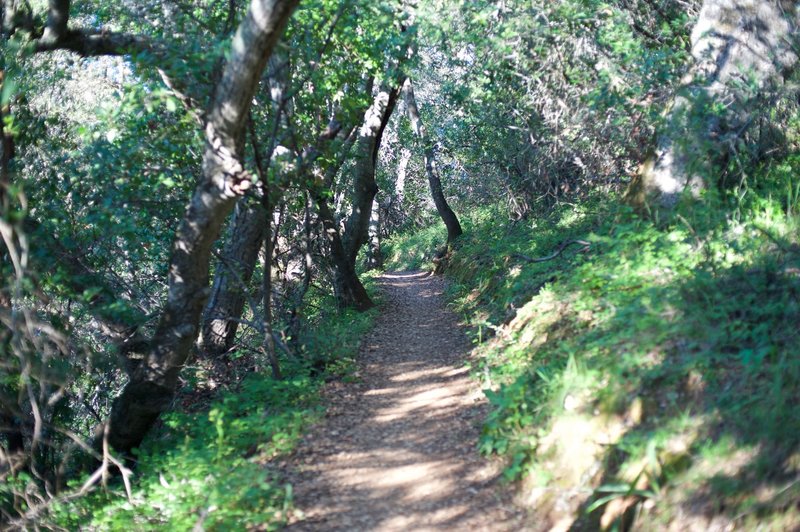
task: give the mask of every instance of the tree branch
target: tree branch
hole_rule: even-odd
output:
[[[532,258],[522,254],[513,254],[512,257],[518,258],[530,263],[537,263],[551,260],[562,254],[565,249],[574,244],[578,244],[584,247],[579,251],[586,252],[590,247],[590,242],[582,240],[569,240],[563,242],[553,253],[544,257],[536,258]]]
[[[48,11],[47,24],[41,41],[57,41],[66,34],[69,17],[70,0],[49,0],[49,7]]]
[[[155,46],[153,42],[144,36],[125,33],[102,31],[98,32],[81,29],[79,30],[67,30],[54,38],[49,38],[47,29],[44,36],[35,42],[35,52],[47,52],[57,50],[65,50],[74,52],[83,57],[106,55],[125,55],[146,52],[160,52],[159,47]]]

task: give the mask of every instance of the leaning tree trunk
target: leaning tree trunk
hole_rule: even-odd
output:
[[[333,281],[335,298],[339,307],[366,310],[374,306],[356,272],[356,263],[358,251],[367,240],[372,204],[378,189],[375,180],[377,157],[383,133],[396,104],[398,89],[382,85],[373,101],[373,105],[366,111],[364,121],[356,137],[350,136],[346,142],[343,154],[349,153],[350,149],[355,150],[353,176],[352,211],[344,223],[344,232],[341,233],[335,216],[329,204],[325,188],[330,189],[333,178],[344,161],[343,156],[334,167],[329,168],[322,187],[313,185],[308,189],[317,204],[319,214],[330,248],[330,257],[334,272]]]
[[[203,315],[202,350],[204,355],[213,356],[226,352],[234,345],[235,337],[245,306],[247,289],[256,264],[259,252],[262,247],[270,219],[264,207],[252,203],[249,198],[241,198],[230,226],[228,241],[219,260],[212,287],[212,292]],[[270,74],[267,80],[275,125],[283,122],[286,112],[284,99],[288,83],[288,68],[281,53],[276,50],[267,61],[267,69]],[[249,125],[252,147],[259,173],[259,179],[264,180],[266,172],[252,120]],[[275,139],[271,139],[269,153],[270,159],[274,154]]]
[[[412,124],[412,128],[423,148],[424,163],[431,193],[435,206],[447,229],[447,242],[451,243],[463,233],[458,218],[447,202],[442,189],[441,181],[435,161],[435,150],[433,142],[428,138],[427,133],[421,118],[415,98],[411,79],[407,77],[403,87],[408,116]]]
[[[247,291],[265,236],[268,219],[266,212],[261,205],[249,203],[245,197],[238,204],[234,217],[230,225],[230,234],[221,256],[204,315],[202,334],[202,348],[206,355],[213,356],[226,352],[233,346],[240,319],[247,299]]]
[[[378,153],[383,134],[394,110],[399,90],[396,86],[382,85],[373,100],[373,104],[367,111],[354,148],[352,211],[345,221],[345,231],[342,239],[348,261],[355,265],[359,250],[367,242],[372,205],[378,189],[375,177]]]
[[[668,115],[665,129],[659,137],[655,152],[642,166],[627,193],[627,200],[639,208],[649,203],[671,208],[687,189],[695,195],[709,184],[709,179],[722,170],[737,139],[747,129],[758,101],[771,89],[779,85],[798,60],[795,51],[797,22],[797,13],[793,2],[769,0],[705,0],[692,35],[692,52],[694,63]],[[714,105],[725,110],[712,112]]]
[[[354,262],[349,261],[338,227],[336,218],[324,194],[315,191],[313,195],[318,208],[319,219],[322,223],[329,246],[331,263],[334,271],[334,295],[340,307],[353,308],[360,311],[367,310],[375,306],[357,275]]]
[[[126,453],[139,445],[146,433],[158,417],[171,403],[181,369],[197,336],[199,321],[208,296],[209,260],[213,244],[224,221],[239,197],[251,186],[252,179],[241,163],[243,138],[249,110],[265,65],[299,0],[253,0],[237,31],[220,80],[217,85],[205,128],[206,142],[203,160],[203,173],[175,237],[170,260],[168,295],[159,323],[150,344],[150,349],[144,362],[131,377],[122,393],[113,404],[108,435],[109,442],[114,449]]]
[[[365,288],[358,277],[353,264],[348,261],[339,228],[339,224],[329,200],[328,195],[332,188],[334,179],[342,167],[356,140],[358,132],[352,127],[349,132],[341,135],[345,138],[336,160],[325,169],[323,176],[321,169],[317,168],[315,179],[309,180],[307,190],[317,207],[319,219],[323,226],[323,231],[328,244],[329,258],[334,274],[333,282],[334,296],[339,306],[364,311],[374,306]],[[372,87],[370,81],[367,87]]]

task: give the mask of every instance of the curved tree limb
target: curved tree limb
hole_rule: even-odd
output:
[[[445,224],[448,236],[447,240],[448,244],[453,242],[463,231],[457,216],[448,203],[443,192],[440,176],[436,165],[434,144],[427,134],[415,97],[411,78],[406,78],[403,85],[407,114],[412,125],[412,129],[417,137],[422,148],[424,165],[425,167],[432,198],[439,214]]]
[[[584,240],[569,240],[561,243],[554,252],[547,256],[536,258],[532,258],[522,254],[513,254],[512,257],[518,258],[530,263],[546,262],[555,258],[562,254],[569,246],[577,244],[583,246],[580,252],[585,252],[589,250],[591,243]]]

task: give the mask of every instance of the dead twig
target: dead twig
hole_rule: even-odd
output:
[[[82,497],[88,493],[99,483],[106,489],[112,466],[116,467],[122,477],[126,495],[129,501],[133,500],[132,487],[130,478],[134,473],[124,465],[122,461],[116,458],[112,453],[108,443],[109,422],[105,422],[102,445],[102,454],[93,449],[79,437],[70,431],[56,427],[53,428],[71,439],[79,446],[96,459],[102,460],[100,466],[92,473],[78,490],[61,496],[47,499],[42,498],[39,504],[29,504],[29,509],[18,519],[11,522],[12,526],[26,528],[30,523],[34,523],[42,514],[50,509],[55,502],[65,502]]]

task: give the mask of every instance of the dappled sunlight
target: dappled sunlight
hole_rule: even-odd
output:
[[[0,522],[1,530],[243,530],[380,531],[800,530],[800,2],[740,0],[622,1],[547,0],[145,1],[6,0],[0,10]]]
[[[389,395],[391,396],[401,391],[403,388],[395,387],[391,387],[389,388],[374,389],[366,391],[363,395],[367,396],[380,395]]]
[[[358,453],[343,456],[341,467],[331,472],[331,476],[342,486],[364,486],[381,490],[402,488],[403,500],[415,500],[456,488],[459,479],[457,475],[459,467],[449,461],[431,461],[425,454],[408,451],[402,452],[389,449],[373,451],[369,453]]]
[[[391,381],[396,382],[403,382],[416,381],[421,379],[439,375],[447,377],[458,375],[462,375],[466,376],[467,370],[466,368],[441,367],[436,369],[426,369],[415,371],[406,371],[390,378]]]
[[[381,411],[373,418],[374,422],[379,423],[386,423],[407,418],[410,416],[418,416],[417,422],[426,421],[434,421],[449,415],[457,414],[460,406],[457,402],[462,394],[456,395],[448,394],[444,397],[436,397],[440,392],[433,392],[429,395],[419,394],[410,399],[403,400],[401,406],[388,408]],[[453,399],[449,402],[453,405],[450,409],[440,403],[445,399]],[[431,404],[431,401],[438,401],[438,404]]]
[[[388,272],[382,275],[382,279],[387,280],[407,280],[410,282],[416,280],[428,278],[432,275],[430,272],[420,271],[412,272]],[[384,281],[384,284],[390,286],[397,286],[395,283]]]
[[[485,410],[464,363],[471,347],[452,314],[447,313],[436,295],[442,292],[442,280],[414,272],[387,274],[381,279],[389,300],[385,314],[364,342],[361,375],[364,383],[354,395],[341,390],[329,397],[337,414],[316,428],[306,440],[307,448],[302,453],[303,470],[295,484],[298,513],[290,527],[299,530],[348,530],[355,529],[406,530],[451,530],[481,528],[496,530],[517,530],[520,516],[508,499],[503,504],[494,484],[501,471],[476,453],[480,421]]]

